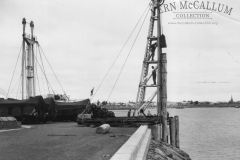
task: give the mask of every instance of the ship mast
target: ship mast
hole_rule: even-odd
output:
[[[23,33],[22,54],[22,99],[33,97],[35,96],[35,78],[34,73],[35,75],[34,53],[34,44],[37,43],[36,38],[33,34],[34,24],[32,20],[30,23],[31,31],[31,35],[26,34],[25,31],[26,24],[26,20],[24,17],[22,21],[23,27]],[[26,97],[24,96],[25,94],[25,87],[26,89]],[[25,47],[25,44],[27,44],[27,49]],[[26,55],[26,50],[27,50],[27,54]],[[26,85],[25,82],[25,78],[26,80]]]
[[[23,27],[23,32],[22,37],[23,35],[22,50],[22,76],[21,74],[22,78],[22,101],[24,98],[24,96],[25,92],[24,94],[25,88],[24,86],[25,82],[25,42],[24,37],[25,39],[25,32],[26,20],[24,17],[22,21]]]
[[[158,61],[157,65],[158,69],[157,78],[157,109],[158,116],[159,114],[161,118],[162,130],[162,141],[167,142],[167,85],[166,80],[167,82],[166,60],[166,54],[163,54],[162,52],[162,48],[166,48],[166,44],[165,37],[161,32],[161,17],[160,8],[161,6],[164,2],[164,0],[157,0],[157,35],[158,51],[157,49],[158,57]]]

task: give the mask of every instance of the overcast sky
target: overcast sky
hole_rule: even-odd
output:
[[[0,52],[1,56],[0,71],[0,91],[8,91],[9,86],[22,42],[22,18],[25,17],[27,22],[34,21],[34,32],[37,37],[38,41],[57,76],[64,90],[71,99],[82,99],[89,98],[92,87],[96,90],[123,46],[128,37],[149,3],[149,0],[74,0],[70,1],[62,0],[1,0],[0,3]],[[206,10],[196,9],[181,10],[178,5],[175,11],[163,12],[162,17],[163,33],[165,34],[168,48],[162,50],[167,54],[168,84],[167,88],[168,92],[168,101],[181,101],[185,100],[202,101],[229,101],[232,95],[234,100],[240,100],[240,21],[238,16],[240,15],[240,2],[235,0],[207,0],[212,4],[213,2],[223,4],[229,8],[233,8],[230,15],[222,13],[211,11],[210,15],[211,19],[182,19],[184,20],[175,19],[177,12],[207,12]],[[136,100],[137,92],[145,48],[150,16],[149,12],[134,46],[128,58],[121,75],[110,97],[109,101],[124,102]],[[100,100],[100,101],[107,100],[137,34],[143,21],[143,19],[138,26],[110,72],[94,97],[93,101]],[[44,62],[49,81],[55,93],[64,94],[61,88],[46,62]],[[16,98],[18,82],[21,73],[21,59],[19,59],[10,91],[12,97]],[[217,22],[217,24],[171,24],[175,22]],[[40,81],[41,88],[41,94],[46,95],[47,91],[46,84]],[[165,4],[173,3],[180,4],[179,1],[166,0]],[[30,27],[27,23],[26,33],[30,33]],[[40,80],[42,75],[38,67],[39,78]],[[149,89],[147,95],[151,94],[153,90]],[[39,88],[37,85],[37,94],[40,94]],[[16,84],[15,90],[11,91]],[[191,0],[188,2],[195,2]],[[151,84],[152,80],[148,83]]]

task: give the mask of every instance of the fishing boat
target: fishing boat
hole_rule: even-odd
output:
[[[42,54],[45,57],[51,69],[52,68],[43,52],[39,42],[37,40],[37,36],[33,35],[34,31],[34,25],[33,21],[30,22],[31,34],[27,34],[25,31],[27,21],[24,17],[22,21],[23,28],[23,32],[22,37],[23,37],[21,49],[22,51],[21,79],[20,77],[21,82],[18,88],[20,88],[17,92],[21,97],[21,99],[17,99],[9,98],[8,92],[5,99],[0,99],[0,117],[13,116],[18,120],[23,122],[36,123],[45,123],[50,120],[55,121],[71,120],[76,121],[77,115],[81,113],[86,107],[90,100],[86,99],[81,101],[71,102],[63,89],[60,83],[53,70],[52,69],[53,73],[62,89],[64,94],[55,94],[52,87],[49,82],[48,77],[47,79],[45,68],[42,61]],[[39,86],[39,70],[41,70],[42,76],[46,82],[48,89],[49,93],[46,97],[41,95],[40,88],[44,88]],[[37,83],[39,88],[38,96],[36,92],[36,87]],[[50,89],[54,93],[50,95]],[[11,84],[9,88],[10,90]]]

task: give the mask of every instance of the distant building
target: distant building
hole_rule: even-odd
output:
[[[178,105],[176,104],[178,103],[174,102],[167,101],[167,105],[171,105],[169,106],[174,105]]]
[[[211,104],[211,102],[205,101],[202,102],[198,102],[203,105],[207,105]]]
[[[230,99],[229,104],[233,104],[234,102],[231,94],[231,101]]]

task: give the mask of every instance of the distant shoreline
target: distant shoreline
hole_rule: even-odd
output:
[[[240,104],[225,104],[221,105],[190,105],[174,106],[167,106],[168,109],[183,109],[180,107],[187,108],[236,108],[236,106],[240,107]],[[102,108],[105,108],[109,110],[134,110],[138,108],[133,107],[119,106],[115,106],[111,105],[112,106],[102,106]],[[152,106],[154,107],[148,107],[151,108],[156,108],[156,106]]]

